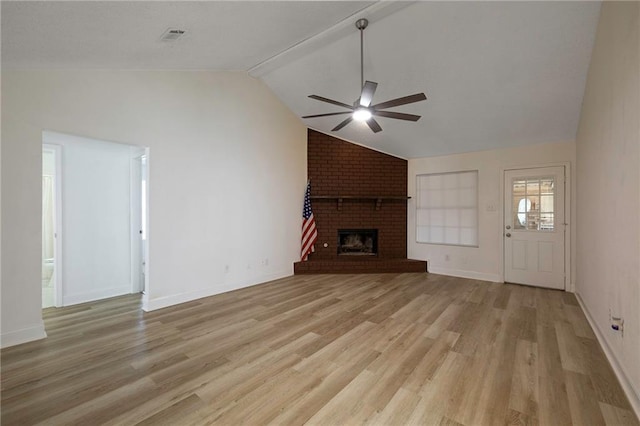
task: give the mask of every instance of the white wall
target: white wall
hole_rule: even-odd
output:
[[[575,160],[575,144],[571,142],[562,142],[444,156],[414,159],[408,161],[408,194],[413,197],[408,206],[408,258],[429,261],[428,267],[431,272],[476,279],[500,282],[503,280],[503,268],[502,241],[503,237],[502,218],[502,182],[504,169],[568,162],[573,164]],[[466,247],[417,243],[416,238],[415,198],[416,194],[416,176],[421,174],[464,171],[467,170],[478,170],[479,188],[479,247]],[[449,260],[444,260],[448,254]],[[576,209],[572,209],[572,216]]]
[[[639,417],[640,415],[640,222],[640,69],[640,2],[611,2],[605,1],[602,6],[601,15],[590,68],[576,144],[577,155],[578,199],[578,240],[576,289],[584,308]],[[624,334],[611,330],[609,318],[609,309],[613,315],[624,317]]]
[[[140,148],[122,144],[112,143],[51,132],[43,132],[43,143],[62,145],[62,257],[62,306],[130,293],[131,289],[130,170],[131,159]]]
[[[265,281],[292,274],[299,250],[301,204],[306,180],[306,128],[262,83],[241,73],[189,72],[181,71],[31,70],[2,72],[2,264],[2,344],[6,346],[43,336],[40,302],[40,199],[42,130],[46,130],[110,141],[150,147],[149,290],[146,308],[153,309]]]

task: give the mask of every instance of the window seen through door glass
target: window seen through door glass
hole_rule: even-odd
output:
[[[543,178],[520,178],[512,180],[512,208],[514,229],[532,231],[554,231],[554,177],[545,177]]]

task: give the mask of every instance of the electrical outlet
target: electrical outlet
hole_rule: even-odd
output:
[[[228,273],[230,269],[230,266],[227,264],[226,263],[224,270],[225,273]]]
[[[624,335],[624,320],[622,317],[618,317],[612,316],[611,319],[611,327],[615,332],[619,332],[621,337],[625,336]]]
[[[612,314],[612,312],[611,308],[608,309],[610,328],[615,332],[619,333],[621,338],[625,337],[624,336],[624,320],[625,319],[620,316],[616,316]]]
[[[449,254],[445,254],[444,259],[447,262],[451,261],[450,260],[450,256]]]

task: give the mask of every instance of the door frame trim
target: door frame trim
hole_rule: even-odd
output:
[[[500,235],[499,250],[501,254],[499,263],[500,267],[500,281],[505,283],[505,246],[503,236],[505,219],[504,215],[505,203],[505,173],[509,171],[543,168],[548,167],[564,167],[565,179],[565,183],[564,187],[565,193],[565,221],[568,225],[565,228],[565,236],[564,247],[565,253],[564,257],[565,261],[565,286],[564,291],[575,293],[575,284],[573,280],[572,267],[572,229],[574,225],[573,214],[571,207],[572,203],[572,195],[571,162],[557,162],[500,167],[500,180],[499,184],[500,196]]]

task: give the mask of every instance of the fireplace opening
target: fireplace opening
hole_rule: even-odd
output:
[[[338,231],[338,255],[356,255],[375,256],[378,252],[378,229],[342,229]]]

